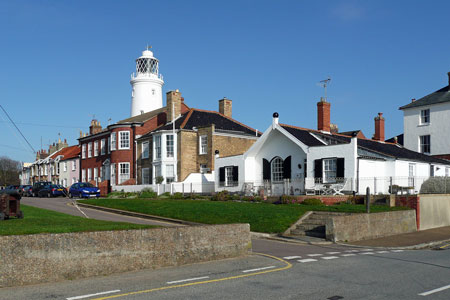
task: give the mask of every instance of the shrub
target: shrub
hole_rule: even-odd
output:
[[[233,194],[231,197],[232,200],[241,200],[241,196],[238,194]]]
[[[174,199],[183,199],[184,197],[182,193],[178,192],[177,192],[173,194],[172,197]]]
[[[157,176],[155,179],[156,184],[160,184],[164,181],[164,177],[162,176]]]
[[[167,198],[171,197],[171,196],[170,192],[166,192],[164,193],[159,195],[158,197],[161,198]]]
[[[421,187],[420,192],[422,194],[446,194],[450,193],[450,178],[444,177],[431,177],[423,183]]]
[[[297,198],[296,196],[288,195],[282,195],[280,199],[280,203],[285,204],[292,204],[297,203]]]
[[[252,196],[244,196],[240,199],[243,201],[248,202],[252,202],[254,201],[254,197]]]
[[[215,194],[211,199],[213,201],[226,201],[231,200],[232,197],[231,196],[227,190],[224,190],[220,192]]]
[[[157,193],[155,192],[150,188],[146,188],[142,190],[139,196],[139,198],[157,198]]]
[[[301,204],[306,205],[315,205],[313,206],[323,205],[322,201],[320,199],[312,198],[307,198],[309,199],[305,199]]]

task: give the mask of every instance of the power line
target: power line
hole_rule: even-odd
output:
[[[84,126],[69,126],[59,125],[45,124],[27,123],[20,122],[16,122],[16,124],[32,126],[52,127],[59,128],[81,128]],[[1,121],[0,119],[0,123],[1,122],[7,123],[7,121]]]
[[[25,137],[18,127],[16,125],[12,119],[11,119],[9,115],[0,103],[0,107],[6,115],[10,121],[21,135],[23,138],[27,143],[30,147],[35,154],[36,152],[35,150],[29,142]]]

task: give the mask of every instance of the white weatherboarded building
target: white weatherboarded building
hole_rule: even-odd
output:
[[[446,161],[408,150],[397,144],[342,135],[318,130],[306,129],[278,123],[278,114],[274,112],[272,124],[257,141],[242,155],[226,157],[220,157],[220,152],[215,163],[216,191],[227,190],[231,192],[260,193],[263,189],[265,195],[278,195],[285,194],[298,195],[311,192],[318,193],[340,194],[344,192],[351,193],[364,194],[367,186],[371,189],[371,193],[388,193],[392,190],[403,189],[417,194],[423,181],[430,176],[444,176],[450,168],[450,164]]]

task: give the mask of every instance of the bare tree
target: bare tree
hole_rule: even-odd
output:
[[[5,156],[1,156],[0,159],[0,186],[4,186],[16,184],[20,184],[19,174],[20,174],[22,167],[21,163],[18,161],[13,160]]]

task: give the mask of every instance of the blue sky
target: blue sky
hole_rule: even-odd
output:
[[[361,129],[368,138],[374,133],[374,117],[382,111],[386,119],[386,138],[403,132],[403,113],[397,108],[449,84],[447,74],[450,69],[450,45],[448,19],[450,1],[181,1],[0,1],[0,102],[36,150],[56,141],[59,135],[72,145],[77,143],[80,130],[86,132],[93,116],[105,125],[110,117],[113,122],[129,117],[131,96],[130,74],[135,71],[135,61],[147,44],[152,45],[165,81],[163,92],[179,88],[188,106],[217,111],[219,99],[226,97],[233,100],[233,117],[254,128],[265,130],[270,124],[273,111],[280,114],[280,122],[310,128],[317,128],[316,105],[324,90],[316,84],[328,76],[332,78],[328,91],[328,98],[331,103],[331,120],[342,131]],[[12,129],[4,114],[0,110],[0,154],[21,161],[33,161],[35,156],[17,132]]]

